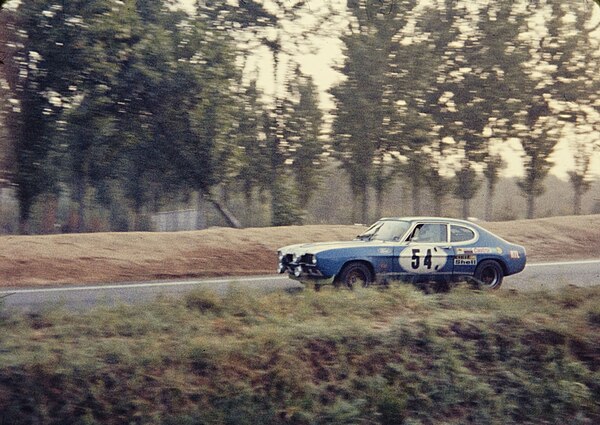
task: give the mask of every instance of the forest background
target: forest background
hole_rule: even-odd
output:
[[[0,229],[3,233],[37,233],[152,230],[152,217],[163,210],[196,209],[198,228],[214,225],[257,226],[311,223],[367,223],[383,215],[448,215],[496,220],[600,212],[598,149],[600,140],[600,9],[590,1],[516,0],[495,2],[451,0],[354,0],[325,2],[278,0],[202,1],[185,5],[165,0],[83,0],[61,1],[24,0],[4,4],[0,14],[1,158]],[[309,71],[306,60],[328,42],[341,45],[341,56],[331,64],[340,76],[324,92],[319,73]],[[564,180],[551,173],[562,162]]]

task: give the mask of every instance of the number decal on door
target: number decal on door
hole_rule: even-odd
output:
[[[413,270],[418,270],[420,267],[420,256],[419,256],[421,249],[412,249],[412,261],[411,265]],[[427,270],[431,270],[432,266],[432,251],[429,247],[426,251],[426,254],[423,261],[423,266],[427,268]]]
[[[420,263],[420,256],[419,258],[420,249],[412,249],[412,253],[413,253],[412,257],[412,261],[411,266],[412,264],[412,269],[415,270],[419,269]]]
[[[400,253],[399,262],[402,269],[407,272],[423,274],[440,272],[447,262],[447,253],[442,249],[429,245],[427,246],[411,246],[404,250]]]

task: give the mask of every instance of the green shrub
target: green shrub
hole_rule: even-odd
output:
[[[525,424],[600,423],[600,339],[596,317],[600,289],[576,290],[576,295],[457,291],[444,295],[426,295],[411,288],[394,284],[387,290],[358,289],[354,291],[328,289],[316,292],[262,294],[235,289],[221,297],[209,291],[196,291],[182,299],[164,299],[145,306],[106,308],[83,313],[49,310],[39,314],[7,317],[0,324],[0,417],[5,423],[92,424],[285,424]]]
[[[592,306],[587,312],[587,319],[589,323],[591,325],[600,327],[600,305],[595,304],[597,305]]]
[[[206,313],[210,312],[214,313],[218,313],[222,310],[224,303],[223,298],[214,291],[205,289],[198,289],[200,290],[195,290],[188,294],[185,298],[187,308],[198,311],[202,313]]]

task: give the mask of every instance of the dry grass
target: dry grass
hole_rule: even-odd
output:
[[[272,294],[229,292],[223,299],[208,291],[197,291],[180,300],[161,300],[148,305],[95,310],[73,318],[73,314],[53,311],[27,316],[0,314],[0,365],[0,417],[7,423],[118,424],[326,424],[331,423],[374,424],[591,424],[600,421],[600,348],[598,312],[599,288],[570,288],[550,294],[477,291],[461,289],[442,295],[425,295],[411,286],[394,284],[389,290],[366,289]]]
[[[132,281],[272,273],[276,268],[275,250],[281,246],[294,243],[353,239],[363,228],[359,226],[315,226],[241,229],[215,228],[201,231],[172,233],[106,233],[39,236],[0,236],[0,286],[53,285],[64,283],[90,283]],[[509,240],[526,246],[530,261],[576,258],[590,258],[600,251],[600,215],[563,217],[482,224],[488,229]]]

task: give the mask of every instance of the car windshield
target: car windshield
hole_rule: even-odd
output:
[[[358,236],[358,239],[363,240],[399,241],[409,228],[410,227],[410,223],[406,221],[394,220],[381,220],[372,225],[367,231]]]

